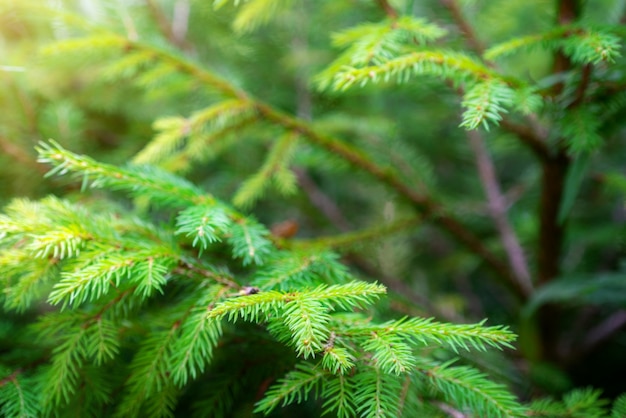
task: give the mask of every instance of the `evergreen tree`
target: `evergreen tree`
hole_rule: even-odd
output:
[[[625,292],[618,242],[625,178],[619,170],[621,119],[623,113],[622,2],[605,0],[600,8],[582,0],[465,2],[454,0],[371,2],[250,0],[110,2],[1,0],[0,7],[6,78],[0,96],[8,106],[0,131],[4,159],[21,163],[4,171],[6,195],[23,195],[8,201],[0,217],[0,302],[0,412],[6,416],[234,416],[579,417],[626,416],[626,386],[611,381],[626,365],[622,358]],[[45,184],[32,179],[42,171],[47,172]],[[604,373],[600,382],[589,365]]]

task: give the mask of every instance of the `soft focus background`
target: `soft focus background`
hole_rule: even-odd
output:
[[[255,0],[238,4],[200,0],[0,0],[0,203],[5,204],[15,197],[42,197],[51,193],[74,199],[98,199],[98,193],[79,196],[75,185],[43,177],[48,168],[36,162],[35,145],[51,137],[67,149],[118,165],[147,156],[145,146],[167,134],[184,117],[215,102],[218,96],[130,47],[113,52],[107,45],[111,31],[132,41],[188,57],[254,97],[353,144],[381,166],[397,168],[403,181],[440,203],[440,212],[451,214],[474,233],[486,247],[508,264],[507,252],[490,211],[479,169],[486,167],[481,155],[493,163],[508,223],[519,241],[534,289],[520,298],[485,262],[434,221],[438,214],[377,235],[356,246],[343,248],[344,260],[360,277],[381,282],[395,292],[387,308],[396,315],[409,314],[456,322],[476,322],[488,317],[490,324],[508,324],[520,337],[518,350],[483,358],[480,366],[511,384],[522,400],[545,394],[559,395],[575,387],[599,387],[609,399],[626,390],[626,285],[624,236],[626,176],[626,79],[619,44],[612,62],[575,63],[552,46],[539,42],[488,64],[498,72],[532,85],[543,103],[528,116],[513,111],[502,125],[470,132],[460,127],[462,108],[458,87],[437,77],[414,77],[405,83],[370,84],[343,92],[319,88],[318,76],[343,50],[333,44],[333,34],[363,22],[377,22],[396,12],[422,17],[449,31],[436,46],[479,56],[487,47],[519,37],[547,33],[559,23],[577,22],[600,30],[611,25],[619,43],[626,32],[618,27],[626,17],[625,0],[566,1],[562,0],[427,0],[365,1]],[[273,141],[283,133],[272,124],[246,119],[244,114],[230,129],[222,129],[196,156],[174,152],[158,164],[189,179],[222,199],[235,202],[271,227],[279,238],[305,239],[380,226],[412,216],[414,208],[371,177],[302,140],[290,153],[286,166],[292,175],[259,193],[248,195],[241,185],[261,168]],[[555,178],[548,173],[550,166],[520,139],[530,132],[544,142],[549,154],[565,158]],[[556,238],[544,231],[542,193],[562,208],[562,219],[549,218]]]

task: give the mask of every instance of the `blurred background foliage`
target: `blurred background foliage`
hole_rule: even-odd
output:
[[[52,193],[78,199],[73,188],[56,180],[42,178],[47,168],[36,163],[34,145],[51,137],[68,149],[116,164],[132,160],[167,124],[167,117],[185,117],[215,101],[217,96],[177,73],[164,77],[149,63],[138,70],[115,67],[121,55],[106,49],[63,49],[54,43],[86,33],[65,11],[84,17],[88,31],[98,36],[99,27],[132,39],[189,57],[253,96],[355,145],[380,165],[396,167],[409,185],[427,190],[495,252],[502,253],[500,240],[494,229],[466,131],[459,129],[461,108],[457,92],[436,78],[417,78],[401,85],[367,86],[340,93],[316,88],[314,78],[341,52],[332,46],[331,34],[363,22],[377,22],[385,16],[378,1],[272,1],[271,12],[258,18],[249,1],[237,6],[228,1],[216,9],[210,0],[0,0],[0,203],[17,196],[40,197]],[[602,142],[581,163],[580,180],[564,192],[572,204],[559,263],[563,279],[543,285],[524,303],[493,279],[483,262],[426,221],[345,250],[345,261],[360,275],[381,281],[396,292],[388,308],[392,311],[466,323],[489,317],[490,323],[510,325],[526,345],[519,350],[479,365],[513,383],[522,399],[539,394],[558,394],[577,386],[595,386],[611,397],[626,390],[626,331],[626,279],[624,275],[625,169],[624,58],[617,57],[616,62],[594,68],[593,97],[574,120],[599,118],[594,106],[613,103],[595,132]],[[350,169],[344,162],[299,140],[288,164],[298,179],[298,193],[284,193],[270,187],[248,210],[268,225],[297,227],[299,240],[386,224],[413,214],[413,208],[370,178]],[[507,199],[508,217],[528,257],[532,272],[537,268],[541,168],[533,154],[509,131],[496,128],[482,132],[495,164],[502,191]],[[183,159],[163,161],[165,168],[181,173],[220,198],[231,200],[243,183],[263,165],[270,145],[281,132],[269,124],[251,123],[245,128],[216,140],[203,160],[196,163]],[[467,0],[458,2],[460,10],[485,46],[550,30],[556,24],[559,0]],[[564,76],[553,72],[554,51],[536,46],[500,60],[500,71],[549,91]],[[468,50],[467,42],[445,0],[394,0],[390,4],[400,12],[425,18],[449,30],[444,47]],[[542,304],[550,302],[558,305],[559,317],[554,342],[559,358],[540,358],[534,319]],[[581,1],[586,25],[612,25],[624,21],[624,0]],[[547,103],[537,117],[551,141],[563,135],[561,97],[545,95]],[[576,74],[567,81],[576,88]]]

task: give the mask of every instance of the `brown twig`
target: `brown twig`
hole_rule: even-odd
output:
[[[175,46],[183,50],[188,51],[192,50],[192,46],[186,41],[185,37],[187,29],[189,12],[189,7],[188,3],[185,10],[185,2],[177,1],[175,7],[175,14],[173,23],[171,25],[168,19],[158,5],[154,0],[146,0],[147,8],[158,27],[160,31],[167,40]]]
[[[467,418],[467,415],[447,404],[442,402],[435,402],[434,405],[443,412],[447,414],[449,417],[454,418]]]
[[[563,150],[542,164],[541,186],[539,240],[537,259],[538,267],[538,283],[544,284],[558,276],[563,242],[564,226],[558,219],[559,212],[564,191],[566,174],[570,163],[570,159]]]
[[[568,108],[572,108],[580,106],[584,101],[587,90],[591,80],[591,76],[593,68],[592,64],[586,64],[581,71],[581,77],[574,96],[574,100],[568,105]]]
[[[47,171],[46,167],[37,163],[35,156],[31,156],[30,154],[20,147],[8,139],[0,135],[0,150],[5,154],[13,158],[13,160],[25,166],[30,167],[41,173],[45,174]]]
[[[12,381],[15,381],[18,375],[20,375],[23,371],[23,370],[19,368],[15,370],[9,375],[0,380],[0,387],[1,387],[8,383]]]
[[[479,39],[476,33],[470,24],[464,16],[460,7],[456,0],[441,0],[442,5],[449,10],[457,26],[464,36],[467,42],[472,49],[480,55],[484,52],[485,48],[483,43]]]
[[[468,131],[467,134],[472,150],[473,149],[480,178],[487,197],[488,207],[491,216],[499,233],[505,251],[512,269],[521,289],[523,289],[525,295],[528,296],[532,293],[533,287],[529,270],[525,255],[514,231],[507,218],[507,209],[505,197],[502,193],[497,179],[493,162],[487,150],[482,137],[479,132],[475,131]]]
[[[350,230],[350,224],[337,205],[333,200],[318,187],[308,173],[303,168],[294,168],[293,170],[295,173],[299,184],[308,197],[312,204],[324,214],[339,231],[346,232]]]
[[[500,123],[500,126],[504,129],[516,135],[524,144],[528,146],[535,155],[541,160],[547,159],[550,155],[549,150],[544,140],[544,137],[534,129],[532,127],[515,123],[511,121],[507,118],[503,118]]]
[[[542,161],[541,192],[539,211],[540,220],[539,231],[539,241],[537,249],[537,274],[538,284],[544,284],[556,278],[560,272],[564,235],[564,224],[560,222],[558,217],[564,192],[565,180],[570,163],[570,159],[561,143],[555,154]],[[561,311],[557,305],[549,304],[543,306],[539,313],[540,339],[543,359],[562,364],[565,359],[559,351],[560,325],[560,320]],[[557,0],[557,24],[562,25],[570,24],[579,18],[581,10],[581,0]],[[572,61],[561,51],[557,51],[554,56],[553,75],[569,71],[572,67]],[[562,81],[554,86],[552,94],[556,96],[562,93],[565,86]]]
[[[585,341],[582,342],[581,353],[590,353],[616,333],[626,326],[626,310],[621,309],[615,312],[587,333],[587,337]]]
[[[387,16],[394,20],[398,18],[398,12],[391,6],[387,0],[376,0],[381,9],[384,11]]]
[[[172,34],[174,38],[181,46],[181,48],[186,49],[190,47],[186,39],[188,29],[190,10],[189,0],[177,0],[174,5],[174,12],[172,22]]]

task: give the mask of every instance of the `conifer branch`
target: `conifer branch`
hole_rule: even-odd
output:
[[[354,326],[340,331],[341,335],[360,336],[368,336],[374,333],[378,339],[387,337],[398,338],[397,342],[404,341],[425,346],[432,345],[446,345],[454,350],[463,349],[469,351],[470,347],[482,351],[489,347],[501,349],[505,347],[512,348],[511,343],[517,338],[508,328],[499,326],[491,327],[484,327],[485,321],[475,324],[449,324],[436,322],[432,319],[412,318],[386,322],[380,325]]]
[[[188,74],[228,97],[235,98],[244,103],[250,103],[262,117],[290,131],[301,133],[302,138],[342,158],[355,167],[368,173],[397,192],[409,201],[427,217],[432,217],[434,221],[471,251],[483,259],[512,290],[518,296],[525,293],[518,287],[510,269],[498,257],[485,247],[482,241],[441,207],[429,196],[418,193],[400,180],[393,171],[380,167],[355,148],[337,138],[321,133],[306,122],[278,110],[263,102],[252,98],[226,81],[190,62],[169,52],[120,38],[113,37],[106,42],[117,44],[121,48],[140,51],[144,50],[149,52],[178,70]],[[491,75],[491,70],[470,63],[469,67],[478,74]],[[53,157],[57,154],[51,154],[45,158]]]
[[[284,406],[295,402],[300,403],[307,400],[311,392],[316,392],[316,388],[319,384],[321,380],[326,374],[322,369],[316,368],[310,363],[303,362],[298,364],[294,370],[281,379],[266,392],[264,398],[256,404],[255,412],[261,412],[268,414],[280,405]]]
[[[451,367],[452,361],[444,364],[429,368],[423,371],[432,385],[441,391],[445,400],[464,409],[469,407],[473,412],[483,416],[503,418],[526,418],[526,410],[518,404],[513,396],[500,385],[487,380],[483,374],[471,368],[461,366]]]
[[[522,302],[532,290],[523,252],[509,223],[493,164],[478,134],[472,134],[479,170],[502,245],[492,240],[493,231],[479,219],[475,229],[459,219],[452,204],[444,204],[427,180],[411,178],[420,170],[404,170],[415,144],[401,136],[388,142],[379,133],[399,121],[399,133],[417,119],[403,110],[395,121],[374,119],[352,130],[360,121],[323,109],[325,120],[312,124],[310,99],[302,78],[297,80],[297,117],[247,93],[245,89],[171,50],[136,42],[149,11],[124,9],[117,30],[127,31],[129,39],[104,30],[53,44],[66,65],[84,64],[113,52],[113,60],[102,72],[104,81],[129,80],[146,91],[174,98],[184,89],[206,89],[211,106],[184,117],[167,117],[156,120],[157,135],[135,162],[156,163],[170,169],[189,169],[192,162],[210,159],[232,142],[268,133],[281,139],[272,142],[260,172],[245,184],[235,203],[244,205],[253,201],[272,180],[285,191],[296,189],[290,161],[295,137],[312,145],[313,152],[300,154],[309,165],[323,152],[325,165],[367,175],[415,214],[362,230],[350,231],[336,203],[319,197],[314,184],[306,191],[343,234],[298,242],[272,238],[264,225],[191,183],[160,169],[133,165],[119,168],[68,152],[54,143],[39,145],[40,161],[52,164],[51,174],[69,175],[87,187],[121,191],[135,198],[146,216],[156,215],[159,225],[144,221],[98,193],[78,205],[62,199],[14,200],[0,217],[0,300],[6,310],[31,311],[0,319],[0,333],[15,337],[6,366],[0,364],[0,416],[98,415],[151,417],[210,413],[216,417],[255,413],[276,414],[279,406],[311,400],[299,408],[339,417],[428,416],[519,418],[534,415],[607,415],[608,408],[596,390],[575,391],[559,401],[538,402],[527,409],[504,386],[491,381],[476,368],[436,362],[451,352],[510,349],[516,337],[504,326],[442,323],[420,317],[388,318],[396,300],[377,309],[372,306],[387,289],[379,284],[357,281],[339,256],[327,248],[356,245],[428,221],[447,232],[472,253],[447,266],[431,260],[444,271],[491,268]],[[503,113],[513,109],[528,115],[529,128],[514,119],[502,120],[503,129],[513,131],[537,156],[543,170],[539,249],[554,260],[539,259],[539,277],[551,281],[558,272],[565,217],[573,200],[571,182],[564,180],[571,161],[602,143],[600,135],[623,109],[626,95],[599,104],[608,92],[601,86],[604,71],[593,72],[592,65],[619,55],[619,42],[606,28],[587,30],[576,22],[583,0],[557,0],[559,26],[554,31],[495,46],[493,55],[503,54],[541,43],[559,51],[563,72],[539,83],[563,83],[547,94],[549,111],[541,115],[555,124],[556,139],[535,123],[541,100],[536,88],[504,75],[484,54],[476,60],[471,52],[432,51],[425,46],[446,34],[438,25],[394,11],[391,0],[375,1],[386,16],[382,22],[359,24],[334,36],[334,44],[347,49],[324,73],[339,85],[394,77],[435,76],[463,92],[463,126],[472,129],[501,121]],[[304,37],[303,25],[282,12],[293,0],[248,0],[235,18],[234,28],[245,32],[280,15]],[[555,349],[559,310],[542,311],[544,360],[571,361]],[[466,40],[479,53],[485,49],[462,12],[461,0],[440,0],[451,12]],[[597,345],[626,323],[626,313],[619,311],[579,340]],[[186,29],[173,29],[158,9],[162,34],[173,44]],[[559,287],[530,300],[532,307],[554,303]],[[388,282],[407,295],[417,291],[408,279],[393,278]],[[296,41],[286,55],[298,59],[314,52]],[[323,128],[363,132],[363,144]],[[433,152],[463,151],[462,146],[424,143]],[[19,329],[35,316],[37,322],[29,329],[38,338],[33,345]],[[462,172],[444,172],[445,180],[465,185]],[[420,294],[430,308],[441,303],[430,291]],[[617,401],[612,415],[626,411],[626,395]],[[450,252],[435,239],[431,253]],[[74,33],[61,17],[56,22],[68,35]],[[421,314],[419,306],[407,306],[407,315]],[[217,30],[217,43],[234,41]],[[109,97],[96,94],[98,105],[107,106]],[[456,313],[457,300],[440,305]],[[178,109],[194,105],[192,101],[172,104]],[[580,163],[570,171],[582,179]],[[247,46],[247,40],[236,39],[237,48]],[[370,153],[371,138],[381,143]],[[228,165],[224,175],[238,174]],[[368,190],[371,199],[382,191]],[[254,123],[255,131],[241,129]],[[231,0],[214,0],[218,6]],[[199,57],[212,51],[202,48]]]
[[[543,136],[537,133],[537,129],[532,129],[528,127],[514,123],[508,117],[504,116],[499,123],[502,128],[514,134],[541,159],[547,158],[549,154],[548,149]],[[482,42],[478,38],[473,28],[463,14],[457,0],[441,0],[441,3],[450,10],[454,20],[461,31],[465,36],[469,46],[479,55],[485,55],[485,48]],[[529,124],[531,127],[537,125],[531,120]],[[490,56],[486,55],[487,59]]]
[[[126,191],[137,194],[150,190],[158,201],[164,204],[186,202],[190,204],[215,203],[214,197],[204,194],[200,189],[185,181],[168,173],[147,167],[136,167],[125,169],[98,162],[86,156],[80,156],[67,151],[54,141],[50,141],[49,144],[41,143],[37,149],[40,156],[37,161],[55,166],[46,176],[61,175],[70,173],[77,179],[82,181],[84,188],[90,183],[92,188],[100,188],[104,187]]]

